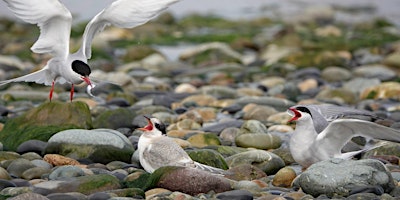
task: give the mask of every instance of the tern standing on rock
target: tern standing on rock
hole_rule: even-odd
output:
[[[224,170],[206,165],[193,161],[185,151],[171,138],[166,135],[165,125],[161,121],[156,118],[151,118],[145,117],[149,123],[145,127],[141,128],[137,128],[144,133],[140,136],[138,144],[139,159],[142,166],[147,172],[152,173],[157,169],[164,166],[179,166],[196,168],[216,174],[220,174],[222,175],[226,173]]]
[[[91,46],[92,40],[97,33],[102,31],[107,25],[113,25],[122,28],[132,28],[145,23],[154,17],[173,3],[179,0],[117,0],[99,13],[88,23],[83,34],[81,48],[76,52],[70,55],[69,48],[69,44],[72,16],[69,10],[61,3],[57,0],[4,0],[10,10],[19,18],[26,22],[39,25],[40,31],[40,35],[38,39],[31,48],[33,52],[42,54],[47,53],[53,56],[42,69],[24,76],[0,82],[1,85],[13,82],[33,82],[46,85],[51,85],[49,97],[51,102],[55,83],[71,83],[70,99],[72,102],[74,90],[74,84],[79,84],[85,81],[88,85],[88,89],[94,87],[89,78],[91,70],[86,61],[91,58]]]
[[[302,166],[306,168],[312,164],[321,161],[336,158],[348,159],[359,153],[372,149],[368,147],[362,150],[343,153],[341,151],[345,144],[350,141],[353,137],[360,136],[370,139],[377,139],[395,142],[400,142],[400,131],[384,126],[368,121],[357,119],[338,119],[339,115],[348,116],[354,115],[361,116],[374,116],[366,111],[354,112],[354,109],[350,110],[343,107],[335,106],[337,111],[328,112],[332,115],[329,118],[333,120],[328,122],[326,113],[324,109],[319,109],[318,105],[307,105],[303,106],[294,106],[288,109],[288,113],[293,117],[288,121],[296,121],[296,127],[290,139],[290,151],[295,161]]]

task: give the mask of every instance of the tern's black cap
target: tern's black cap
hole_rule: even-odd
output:
[[[74,60],[72,63],[72,67],[73,71],[81,75],[82,76],[89,76],[91,72],[91,70],[90,68],[87,64],[82,61],[78,60]]]

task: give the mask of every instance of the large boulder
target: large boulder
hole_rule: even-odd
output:
[[[51,136],[60,131],[73,128],[80,128],[87,129],[92,127],[92,123],[91,114],[89,108],[86,103],[80,102],[63,103],[61,102],[54,101],[52,102],[48,102],[30,110],[18,117],[8,120],[0,134],[0,141],[2,141],[4,148],[15,151],[20,144],[29,140],[36,140],[47,141]]]
[[[329,197],[333,197],[334,195],[347,196],[358,191],[362,191],[363,188],[377,187],[387,193],[389,193],[395,188],[395,184],[390,172],[386,168],[379,160],[367,159],[355,161],[353,160],[331,159],[332,160],[323,161],[312,165],[297,178],[294,184],[300,186],[305,193],[310,194],[315,197],[325,194]]]
[[[54,135],[49,139],[48,144],[45,150],[45,153],[54,154],[59,154],[78,159],[88,159],[94,162],[97,162],[105,164],[116,160],[129,163],[134,150],[133,146],[127,138],[121,133],[117,131],[109,129],[96,129],[92,130],[76,129],[71,129],[62,131]]]

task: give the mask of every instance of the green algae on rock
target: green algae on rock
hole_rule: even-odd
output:
[[[0,139],[6,148],[15,151],[18,145],[26,141],[34,139],[43,141],[47,141],[52,135],[60,131],[73,128],[82,128],[87,129],[92,127],[92,123],[91,114],[89,108],[86,103],[80,102],[63,103],[61,102],[54,101],[41,104],[40,106],[32,109],[20,116],[12,119],[8,119],[3,129],[0,133]]]

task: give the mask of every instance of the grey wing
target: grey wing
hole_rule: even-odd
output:
[[[156,141],[152,143],[152,148],[149,149],[149,151],[144,151],[144,156],[146,160],[152,167],[156,169],[160,167],[167,166],[176,166],[195,167],[194,162],[188,155],[173,139],[163,136]]]
[[[372,119],[376,119],[379,117],[372,112],[366,110],[362,110],[344,106],[339,106],[328,104],[322,104],[320,105],[308,105],[310,106],[317,110],[329,121],[330,121],[341,118],[353,118],[366,120],[370,121]]]
[[[330,123],[327,128],[318,135],[314,144],[315,150],[322,149],[327,152],[331,152],[334,154],[339,154],[343,146],[352,138],[356,136],[361,136],[369,138],[377,139],[395,142],[400,142],[400,131],[398,130],[367,121],[355,119],[339,119]]]
[[[200,169],[201,170],[210,172],[214,174],[224,175],[228,174],[228,172],[222,169],[217,168],[210,166],[206,165],[196,162],[194,162],[195,166],[196,169]]]

